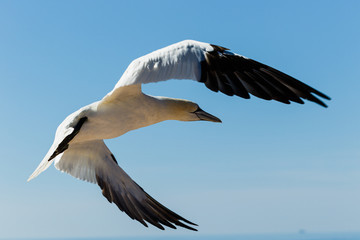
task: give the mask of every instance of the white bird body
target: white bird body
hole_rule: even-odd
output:
[[[75,137],[71,142],[74,143],[100,139],[109,139],[118,137],[130,131],[158,123],[167,120],[179,120],[175,111],[169,106],[173,106],[170,102],[178,100],[174,99],[162,97],[154,97],[141,93],[135,96],[129,96],[110,102],[95,102],[69,115],[69,119],[64,120],[64,124],[59,125],[63,128],[69,127],[68,123],[75,123],[74,119],[84,116],[87,116],[87,123]],[[57,129],[60,133],[66,131],[63,129]]]
[[[104,103],[100,102],[96,102],[90,105],[89,108],[85,109],[84,115],[88,117],[87,123],[79,133],[73,140],[75,142],[80,142],[98,139],[111,139],[122,135],[129,131],[150,125],[165,120],[163,115],[159,114],[163,107],[160,100],[140,93],[139,95],[123,98],[121,100],[108,102]],[[151,110],[156,109],[160,110],[155,114],[151,114]]]
[[[176,228],[173,224],[193,230],[195,229],[185,224],[194,224],[169,210],[150,196],[140,187],[118,166],[114,156],[106,146],[103,140],[118,137],[130,131],[167,120],[194,121],[203,120],[217,122],[222,122],[218,118],[201,110],[197,104],[187,100],[150,96],[141,92],[141,84],[163,81],[170,79],[190,79],[204,83],[210,89],[214,91],[220,91],[228,95],[236,95],[249,99],[249,93],[267,100],[273,99],[285,103],[292,101],[303,103],[302,98],[312,101],[324,106],[327,106],[315,97],[312,93],[329,100],[327,96],[289,76],[270,67],[239,55],[232,53],[221,47],[205,43],[188,40],[164,48],[134,60],[129,66],[113,90],[101,100],[88,105],[69,115],[59,126],[56,132],[54,143],[38,167],[28,180],[33,179],[55,162],[55,166],[58,170],[66,172],[75,177],[83,180],[98,184],[109,201],[114,203],[123,211],[146,226],[145,220],[161,229],[165,226]]]

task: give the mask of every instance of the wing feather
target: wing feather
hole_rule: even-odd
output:
[[[206,43],[190,40],[186,40],[156,51],[134,60],[129,66],[114,88],[103,100],[107,100],[118,97],[122,88],[133,85],[137,85],[139,91],[141,84],[163,81],[171,79],[189,79],[204,83],[206,87],[215,92],[219,91],[230,96],[236,95],[245,98],[250,98],[249,93],[257,97],[267,100],[276,100],[287,104],[291,102],[303,103],[301,98],[326,106],[318,97],[330,100],[328,96],[286,74],[259,62],[231,52],[226,48]]]
[[[103,196],[111,203],[115,203],[120,210],[123,211],[131,218],[138,221],[147,227],[147,222],[163,230],[163,225],[172,228],[176,228],[175,225],[196,231],[196,229],[186,224],[197,225],[178,215],[159,203],[148,194],[126,174],[126,172],[118,166],[115,158],[102,140],[96,140],[80,143],[70,144],[67,150],[63,152],[61,158],[56,158],[55,163],[55,167],[59,170],[67,173],[79,179],[98,184],[102,191]]]

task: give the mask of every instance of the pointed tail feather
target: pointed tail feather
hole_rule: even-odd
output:
[[[35,170],[30,176],[27,181],[28,182],[36,177],[41,173],[47,169],[52,163],[55,159],[60,158],[64,154],[62,153],[57,156],[49,161],[49,157],[48,156],[49,154],[46,155],[39,165]]]

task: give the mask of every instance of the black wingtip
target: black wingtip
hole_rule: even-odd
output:
[[[176,225],[187,229],[190,230],[194,231],[198,231],[198,230],[192,227],[187,225],[180,222],[179,221]],[[192,223],[188,223],[190,224],[198,226],[198,225]]]
[[[327,107],[329,106],[324,103],[320,101],[322,103],[317,103],[320,105],[324,107],[325,108],[329,108]]]
[[[302,104],[305,99],[316,103],[327,109],[327,105],[321,100],[331,100],[330,97],[300,81],[280,71],[269,66],[248,58],[227,51],[228,49],[223,47],[210,44],[213,49],[204,53],[204,60],[201,61],[201,76],[199,81],[205,83],[205,86],[211,90],[217,92],[219,91],[227,95],[236,95],[246,99],[250,98],[250,94],[266,100],[275,100],[287,104],[294,102]]]
[[[263,64],[259,63],[263,66],[260,70],[267,72],[271,75],[271,74],[277,79],[281,81],[284,81],[286,85],[290,84],[293,86],[287,86],[289,87],[296,91],[302,91],[302,93],[300,97],[316,103],[326,108],[328,107],[326,104],[312,94],[318,95],[317,96],[327,100],[331,100],[331,98],[323,93],[298,80],[278,70]],[[251,61],[255,62],[257,61],[253,60]]]
[[[327,100],[331,100],[331,98],[323,93],[317,90],[312,88],[312,92],[317,95]]]
[[[229,50],[230,50],[230,49],[220,46],[211,44],[210,44],[212,48],[213,46],[214,51],[223,52]]]

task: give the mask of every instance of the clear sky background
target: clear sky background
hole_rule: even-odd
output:
[[[359,108],[360,70],[360,1],[130,1],[2,1],[0,3],[0,132],[0,238],[21,237],[62,237],[215,235],[253,233],[297,233],[301,228],[309,232],[360,232],[360,112]],[[192,39],[220,45],[274,67],[295,77],[332,97],[327,109],[310,102],[289,105],[252,98],[248,100],[212,92],[202,85],[191,81],[170,81],[145,86],[144,91],[149,94],[189,99],[197,103],[205,110],[222,119],[223,123],[169,121],[131,132],[119,138],[106,141],[119,163],[139,185],[163,204],[186,218],[199,224],[199,233],[181,229],[161,231],[153,227],[145,228],[120,211],[103,197],[98,186],[78,180],[51,168],[29,183],[25,181],[44,156],[52,143],[56,128],[66,116],[83,106],[100,99],[111,90],[132,60],[150,52],[185,39]]]

